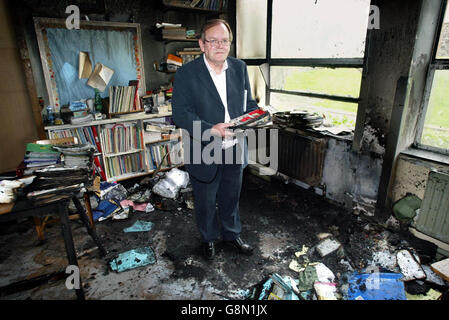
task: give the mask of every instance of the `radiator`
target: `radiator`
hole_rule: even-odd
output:
[[[416,221],[416,229],[420,232],[449,244],[449,175],[441,173],[431,170],[427,183],[419,214]]]
[[[283,174],[315,187],[320,185],[322,178],[325,152],[326,148],[326,141],[324,138],[320,138],[304,135],[283,130],[279,130],[278,143],[278,171]]]

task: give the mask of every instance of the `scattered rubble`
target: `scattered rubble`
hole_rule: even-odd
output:
[[[169,264],[171,271],[166,273],[169,281],[193,279],[201,284],[205,279],[214,283],[216,296],[228,299],[271,300],[411,300],[444,299],[448,291],[447,267],[442,267],[444,261],[437,262],[435,245],[415,237],[400,227],[403,222],[392,215],[385,224],[378,223],[366,215],[353,215],[343,216],[341,212],[308,195],[299,194],[288,185],[275,188],[254,183],[244,191],[242,204],[245,215],[242,214],[245,240],[254,245],[256,252],[252,258],[242,257],[217,246],[217,260],[211,265],[205,265],[197,248],[193,210],[193,195],[184,171],[177,169],[172,173],[161,173],[139,180],[99,184],[92,205],[95,221],[101,222],[108,219],[107,223],[98,223],[99,233],[108,250],[106,269],[121,272],[156,263],[156,256],[160,257],[164,267],[156,265],[151,268],[164,268]],[[166,193],[167,198],[154,190],[163,181],[169,184],[171,191]],[[263,210],[264,215],[255,214]]]
[[[317,246],[317,248],[316,248],[320,255],[323,257],[335,251],[340,248],[341,244],[337,241],[329,238],[326,238],[326,239],[320,242]]]
[[[417,261],[418,259],[411,254],[408,250],[401,250],[396,254],[398,264],[403,275],[403,278],[400,280],[407,281],[418,279],[423,279],[427,277],[419,262]]]

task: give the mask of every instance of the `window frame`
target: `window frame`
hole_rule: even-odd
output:
[[[366,64],[366,55],[369,44],[369,30],[367,30],[364,58],[311,58],[307,59],[297,58],[271,58],[272,29],[272,20],[273,0],[267,0],[267,28],[266,51],[266,59],[242,59],[248,66],[260,66],[264,64],[269,68],[265,68],[266,94],[265,100],[267,105],[270,105],[270,97],[271,93],[278,93],[292,95],[315,98],[332,100],[334,101],[356,103],[358,104],[356,116],[355,133],[359,126],[364,124],[358,124],[359,113],[363,107],[361,105],[362,83],[360,90],[359,98],[314,93],[297,91],[292,91],[273,89],[270,86],[270,71],[271,67],[309,67],[346,68],[355,68],[362,69],[362,80],[365,76]]]
[[[436,57],[445,16],[446,9],[449,4],[449,0],[444,0],[442,3],[438,20],[437,30],[432,49],[432,58],[428,68],[427,77],[424,94],[421,106],[421,111],[418,119],[417,128],[414,144],[414,148],[425,150],[442,154],[449,155],[449,150],[427,145],[421,143],[424,129],[425,120],[429,105],[434,77],[437,70],[449,70],[449,59],[437,59]]]

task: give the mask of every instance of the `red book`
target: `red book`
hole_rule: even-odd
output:
[[[101,153],[102,153],[100,141],[98,136],[97,131],[95,126],[92,126],[92,131],[94,138],[97,148],[98,152]]]
[[[139,87],[139,80],[130,80],[129,82],[129,86],[135,86],[135,92],[133,106],[133,110],[138,110],[140,109],[140,105],[138,105],[139,99],[138,89]]]
[[[101,166],[99,157],[97,156],[95,156],[94,159],[94,163],[97,171],[98,171],[100,175],[104,182],[105,180],[106,182],[106,177],[104,172]]]

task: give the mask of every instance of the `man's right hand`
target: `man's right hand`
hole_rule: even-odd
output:
[[[218,123],[211,128],[211,134],[217,136],[221,137],[225,137],[234,136],[235,134],[231,131],[230,131],[226,129],[234,124],[231,123]]]

